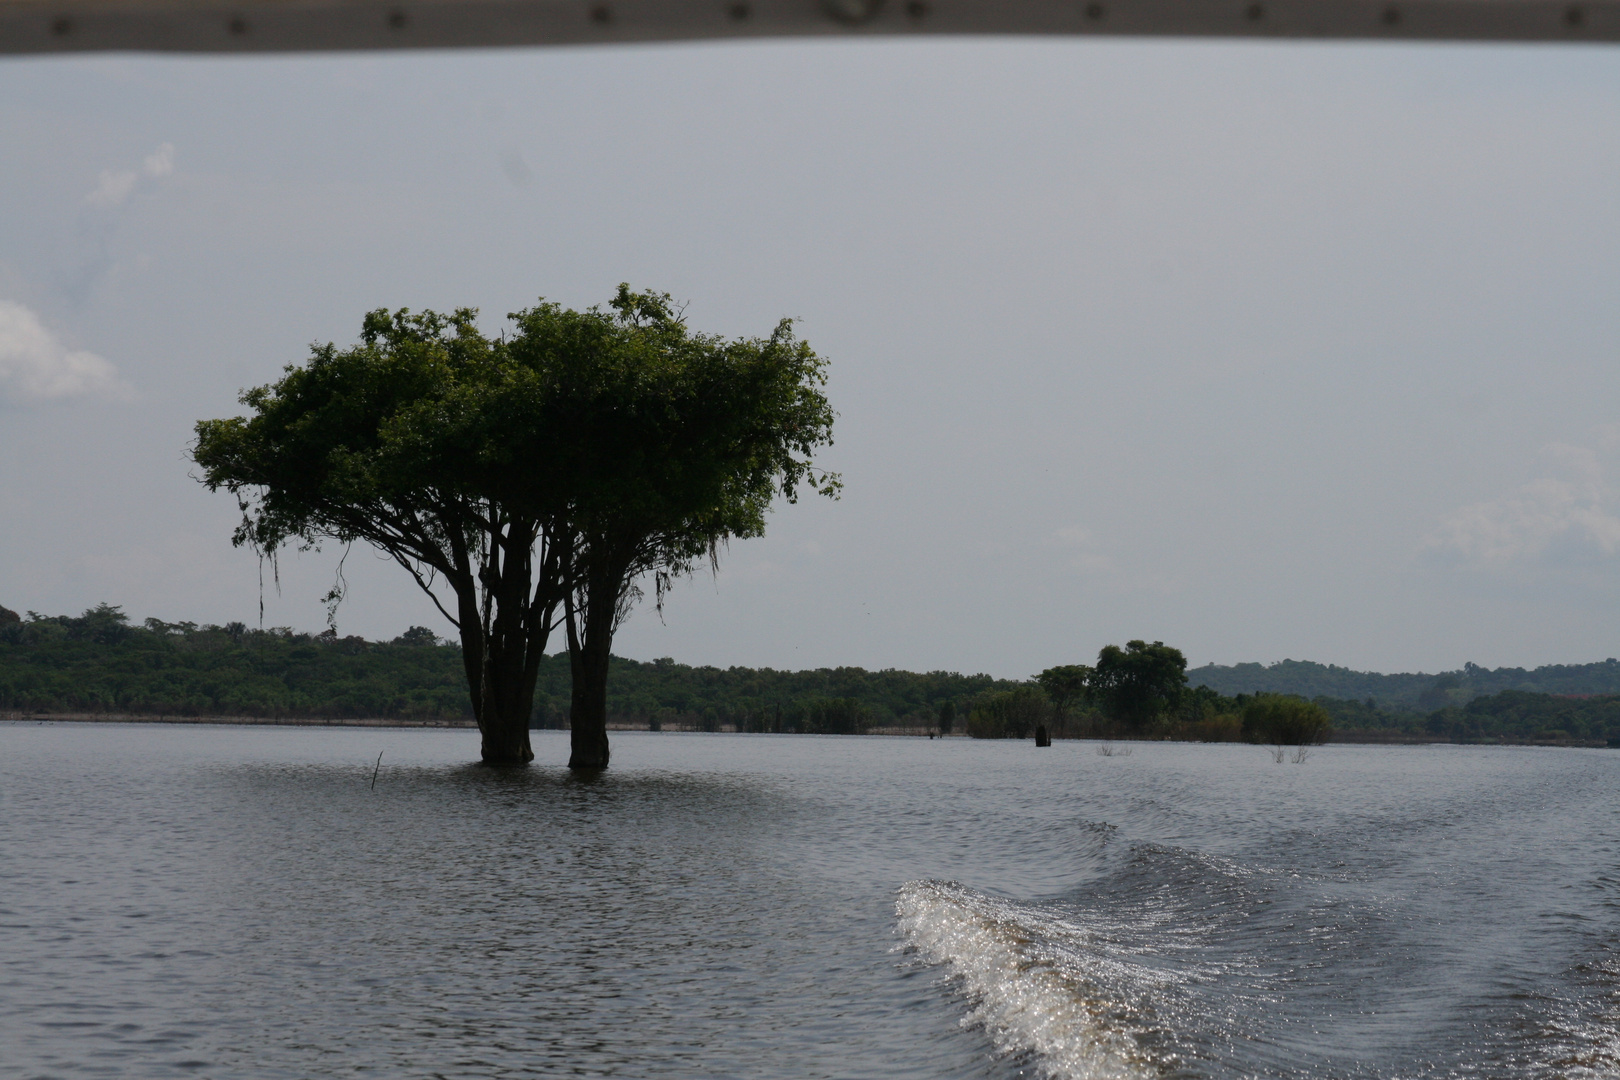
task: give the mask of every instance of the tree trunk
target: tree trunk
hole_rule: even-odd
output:
[[[475,714],[481,735],[481,759],[485,764],[507,766],[528,764],[534,757],[529,738],[529,726],[535,678],[526,662],[526,650],[508,644],[504,647],[497,641],[481,641],[476,662],[473,649],[463,648],[470,684],[478,689],[473,694]]]
[[[544,641],[529,643],[521,632],[509,635],[496,632],[486,637],[477,619],[477,608],[467,602],[461,611],[463,659],[474,713],[481,735],[481,759],[485,764],[504,766],[527,765],[534,757],[528,733],[537,667],[527,662],[531,649],[544,649]]]
[[[519,716],[507,713],[502,715],[480,717],[479,725],[482,738],[481,747],[481,758],[484,764],[502,766],[515,766],[526,765],[534,759],[529,737],[529,718],[526,714]]]
[[[606,726],[606,692],[611,639],[610,635],[599,635],[601,640],[592,641],[588,634],[583,648],[571,656],[572,681],[571,710],[571,755],[568,768],[589,770],[606,768],[609,764],[610,752]]]
[[[568,616],[570,662],[572,679],[571,708],[571,753],[569,769],[596,770],[608,767],[610,755],[606,726],[607,681],[612,641],[618,618],[619,601],[624,589],[624,572],[616,566],[604,567],[599,566],[583,592],[583,610],[571,607]]]
[[[510,521],[504,536],[498,529],[491,533],[481,565],[474,566],[464,543],[456,547],[457,568],[454,576],[464,664],[474,713],[482,736],[481,757],[485,765],[524,766],[534,759],[529,733],[535,687],[554,613],[562,597],[559,575],[562,556],[552,536],[540,565],[532,563],[533,546],[540,533],[537,522]]]

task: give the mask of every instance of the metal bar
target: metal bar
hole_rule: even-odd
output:
[[[18,54],[117,50],[216,53],[622,43],[801,36],[944,35],[1112,35],[1189,37],[1576,42],[1620,42],[1620,0],[794,0],[0,0],[0,54]]]

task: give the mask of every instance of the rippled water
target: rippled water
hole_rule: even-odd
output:
[[[1296,766],[1246,746],[1139,744],[1130,756],[1100,757],[1091,743],[1030,744],[910,739],[628,734],[615,736],[615,769],[597,780],[576,780],[554,765],[510,774],[468,766],[477,738],[469,732],[0,724],[0,1074],[22,1076],[234,1077],[600,1075],[635,1077],[1601,1077],[1620,1072],[1620,751],[1327,746]],[[565,734],[535,733],[541,762],[566,760]]]

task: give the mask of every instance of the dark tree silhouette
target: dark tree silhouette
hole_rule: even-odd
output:
[[[577,312],[547,302],[515,314],[511,336],[488,339],[474,326],[475,311],[370,313],[355,348],[318,345],[306,365],[289,367],[280,381],[242,394],[250,416],[199,422],[193,454],[205,485],[237,495],[243,516],[234,540],[273,558],[284,545],[365,542],[396,560],[457,628],[485,762],[512,765],[532,760],[528,731],[538,668],[553,629],[565,623],[575,675],[572,767],[606,767],[606,664],[613,634],[637,597],[635,581],[650,574],[659,598],[674,576],[689,572],[730,538],[759,535],[774,496],[794,498],[801,486],[835,495],[838,478],[813,470],[810,453],[829,442],[833,413],[822,391],[825,363],[782,322],[768,338],[733,341],[692,333],[664,294],[635,294],[623,285],[608,310]]]

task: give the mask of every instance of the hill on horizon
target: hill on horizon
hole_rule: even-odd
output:
[[[1577,665],[1546,665],[1532,669],[1502,667],[1491,670],[1469,662],[1458,670],[1436,673],[1382,673],[1357,671],[1335,665],[1287,659],[1271,664],[1207,665],[1187,671],[1189,686],[1203,685],[1225,695],[1268,692],[1292,694],[1311,699],[1322,697],[1361,701],[1372,700],[1383,708],[1428,712],[1506,690],[1568,696],[1620,694],[1620,660],[1610,658],[1600,662]]]

